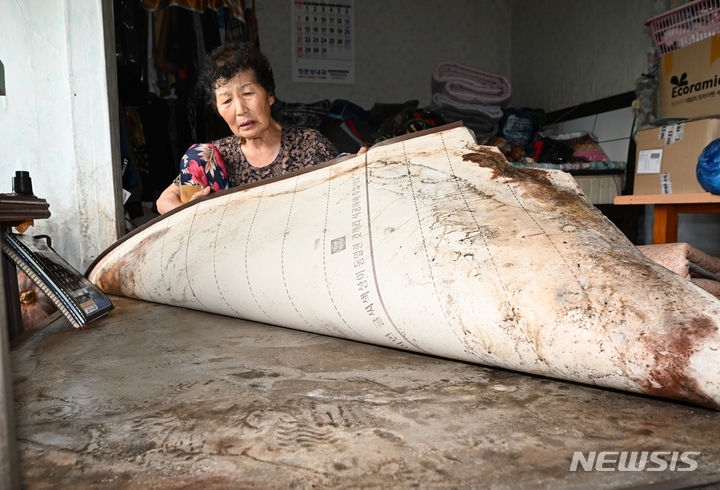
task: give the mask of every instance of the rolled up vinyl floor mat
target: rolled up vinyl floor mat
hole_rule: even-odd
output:
[[[647,258],[587,200],[570,175],[561,171],[511,167],[495,148],[478,146],[466,127],[444,127],[381,143],[364,154],[330,162],[270,182],[223,191],[182,206],[127,235],[103,253],[88,270],[88,277],[107,293],[216,313],[254,321],[562,379],[691,402],[713,408],[720,407],[720,300]]]

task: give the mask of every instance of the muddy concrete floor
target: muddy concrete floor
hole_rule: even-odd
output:
[[[644,488],[681,488],[720,480],[720,412],[636,395],[542,378],[134,300],[113,297],[117,309],[85,330],[74,330],[61,318],[12,351],[21,482],[25,488],[315,488],[324,487],[353,488]],[[573,451],[700,451],[695,472],[626,472],[568,471]]]

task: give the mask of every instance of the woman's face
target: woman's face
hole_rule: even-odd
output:
[[[260,137],[270,128],[272,120],[270,108],[274,101],[274,96],[268,92],[256,82],[253,70],[248,70],[239,73],[231,79],[215,89],[216,105],[219,113],[236,136],[248,139]]]

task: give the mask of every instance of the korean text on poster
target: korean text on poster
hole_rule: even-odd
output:
[[[353,84],[355,80],[354,67],[354,41],[353,0],[290,0],[292,11],[291,34],[292,44],[292,80],[298,82],[341,83]]]

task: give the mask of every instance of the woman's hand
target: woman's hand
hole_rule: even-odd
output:
[[[192,201],[201,197],[207,196],[210,192],[210,186],[208,185],[204,186],[204,187],[192,185],[184,185],[180,187],[180,201],[184,203]],[[190,189],[191,194],[186,190]],[[193,192],[191,192],[195,189],[200,189]]]
[[[184,203],[181,196],[180,186],[171,183],[161,194],[157,200],[156,205],[159,213],[163,214],[183,204]],[[191,195],[187,202],[192,201],[210,194],[211,188],[207,186]]]
[[[364,146],[362,146],[358,151],[356,155],[360,155],[366,153],[368,151],[368,147]]]
[[[161,193],[156,202],[156,206],[159,213],[163,214],[181,205],[179,186],[172,183]]]
[[[188,201],[189,202],[208,195],[210,194],[211,188],[210,186],[206,186],[201,188],[202,189],[198,191],[193,194],[192,195]]]

